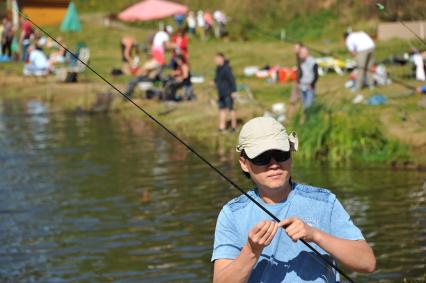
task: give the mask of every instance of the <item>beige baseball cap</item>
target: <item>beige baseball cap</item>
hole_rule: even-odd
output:
[[[298,147],[298,139],[296,133],[292,132],[289,136],[284,126],[272,117],[258,117],[252,119],[245,123],[240,132],[238,144],[236,148],[237,152],[241,152],[244,150],[247,156],[252,159],[266,151],[270,150],[293,151],[297,151]]]

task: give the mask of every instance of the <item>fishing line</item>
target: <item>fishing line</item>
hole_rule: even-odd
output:
[[[426,41],[423,39],[412,29],[401,20],[398,20],[398,22],[414,35],[417,39],[425,45],[426,45]],[[387,16],[390,17],[389,13],[385,10],[385,5],[378,2],[376,2],[376,5],[380,12],[381,12]]]
[[[255,204],[275,221],[278,222],[282,221],[278,218],[252,197],[247,193],[239,186],[221,171],[200,154],[191,146],[183,140],[176,134],[171,130],[164,125],[147,111],[140,106],[133,100],[128,96],[121,91],[115,86],[95,70],[86,63],[79,59],[77,55],[72,52],[61,43],[56,40],[55,38],[42,28],[35,23],[27,16],[18,10],[18,13],[22,16],[43,33],[55,42],[65,50],[70,53],[73,57],[85,66],[107,84],[120,94],[124,98],[140,110],[160,127],[173,137],[183,145],[191,152],[195,155],[209,167],[223,178]],[[327,259],[310,244],[303,239],[299,239],[302,243],[322,259],[322,261],[337,271],[349,281],[354,282],[350,277],[335,264],[330,260]]]

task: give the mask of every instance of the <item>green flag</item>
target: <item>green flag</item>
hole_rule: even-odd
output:
[[[74,32],[79,32],[81,31],[81,27],[80,20],[78,15],[77,10],[73,2],[70,2],[65,16],[61,24],[60,29],[63,32],[71,31]]]

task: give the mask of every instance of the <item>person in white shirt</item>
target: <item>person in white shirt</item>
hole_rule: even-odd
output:
[[[369,87],[373,87],[373,75],[371,71],[371,67],[374,61],[374,54],[375,46],[374,42],[368,34],[361,31],[359,32],[344,33],[344,37],[346,45],[348,49],[351,53],[355,59],[357,66],[357,76],[354,91],[360,90],[364,85],[365,79],[367,80],[366,83]]]
[[[213,13],[213,17],[215,21],[215,37],[218,38],[222,37],[226,32],[225,30],[225,26],[227,22],[227,19],[225,14],[221,11],[219,10],[217,10]]]
[[[416,80],[421,81],[425,81],[426,79],[425,71],[424,66],[423,56],[422,55],[418,50],[414,49],[413,52],[412,59],[414,64],[416,68]]]
[[[165,28],[164,30],[158,31],[155,35],[153,39],[152,48],[152,58],[158,62],[159,64],[164,65],[166,61],[165,58],[165,52],[167,47],[168,47],[170,40],[170,36]]]
[[[204,40],[205,38],[205,27],[206,25],[204,17],[204,12],[200,10],[200,11],[197,12],[197,32],[201,39]]]
[[[194,14],[194,12],[190,11],[187,16],[186,21],[187,21],[188,33],[192,35],[194,35],[196,30],[196,20]]]
[[[24,69],[23,71],[24,75],[35,75],[33,76],[47,75],[49,71],[49,64],[48,59],[47,57],[39,47],[32,45],[28,48],[29,54],[29,61],[28,63],[24,65]]]

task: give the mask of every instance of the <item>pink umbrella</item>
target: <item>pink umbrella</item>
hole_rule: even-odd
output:
[[[184,14],[189,10],[186,6],[172,2],[164,0],[146,0],[133,5],[122,12],[118,16],[119,19],[125,21],[146,21],[164,18],[167,17],[179,14]]]

